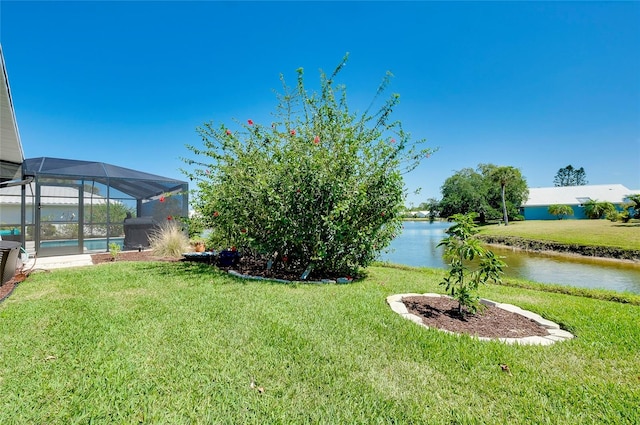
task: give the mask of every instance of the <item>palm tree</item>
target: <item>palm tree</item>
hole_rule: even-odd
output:
[[[574,212],[572,207],[568,205],[555,204],[548,206],[548,210],[549,214],[554,215],[558,217],[558,219],[562,220],[565,216],[570,216],[574,215]]]
[[[636,194],[634,195],[628,195],[629,202],[625,208],[629,213],[629,217],[632,218],[640,218],[640,194]]]
[[[501,196],[503,212],[504,219],[505,225],[508,225],[508,218],[505,195],[506,185],[518,179],[522,179],[521,173],[517,168],[510,166],[503,166],[501,167],[497,167],[491,171],[490,177],[493,182],[500,184],[501,190]]]
[[[611,202],[605,202],[607,201],[600,202],[596,200],[591,200],[584,203],[584,208],[585,214],[588,218],[593,219],[600,219],[607,215],[607,213],[613,212],[617,211],[615,207]]]

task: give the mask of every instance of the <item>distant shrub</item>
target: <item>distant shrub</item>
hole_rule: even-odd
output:
[[[640,219],[640,194],[635,195],[628,195],[627,197],[629,201],[623,207],[627,214],[627,222],[632,218]]]
[[[550,205],[548,208],[548,213],[552,215],[557,216],[557,218],[561,220],[567,216],[573,216],[574,214],[573,208],[568,205],[554,204],[555,205]]]
[[[63,224],[58,226],[57,229],[56,236],[61,238],[76,239],[78,236],[78,231],[79,227],[77,223],[70,223],[68,224]]]
[[[154,255],[166,257],[179,257],[190,248],[189,239],[177,222],[173,221],[167,221],[152,232],[149,238],[151,249]]]
[[[614,213],[616,210],[615,206],[610,202],[602,202],[595,200],[588,200],[584,205],[585,214],[588,218],[593,219],[601,219],[605,217],[609,214]]]
[[[610,221],[613,222],[626,222],[630,221],[630,218],[628,210],[619,211],[615,210],[611,211],[607,211],[605,218]]]

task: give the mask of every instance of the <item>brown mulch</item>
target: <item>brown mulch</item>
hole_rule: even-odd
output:
[[[464,317],[459,316],[456,301],[443,297],[434,297],[415,296],[403,298],[403,301],[410,313],[421,316],[425,325],[458,333],[464,333],[481,337],[500,338],[518,338],[530,336],[543,336],[548,335],[546,329],[531,320],[517,314],[505,311],[496,307],[487,307],[473,315],[468,314]],[[233,269],[244,274],[290,280],[300,280],[298,273],[289,272],[285,269],[266,270],[266,260],[262,259],[244,257],[238,265],[223,270]],[[92,254],[92,264],[110,263],[116,261],[181,261],[181,259],[154,256],[151,251],[124,251],[119,253],[115,261],[110,253]],[[0,301],[7,297],[19,283],[25,280],[26,275],[17,273],[14,278],[0,287]],[[328,279],[336,276],[327,276]]]
[[[12,279],[2,285],[0,285],[0,301],[2,300],[10,294],[18,283],[14,280],[16,279]]]
[[[267,258],[260,257],[242,256],[238,264],[228,267],[220,267],[220,269],[225,271],[234,270],[245,275],[256,276],[294,281],[300,280],[300,273],[296,271],[290,270],[281,266],[281,264],[274,266],[272,270],[267,270]],[[140,252],[136,251],[121,251],[115,260],[110,253],[91,254],[93,264],[110,263],[116,261],[167,261],[172,262],[185,261],[181,258],[163,257],[154,256],[150,250]],[[314,277],[312,272],[309,280]]]
[[[475,314],[466,314],[463,318],[458,314],[458,301],[445,297],[411,296],[402,299],[409,312],[421,317],[424,324],[430,327],[481,337],[496,338],[520,338],[532,336],[548,336],[547,330],[532,320],[515,313],[491,306],[486,306]]]
[[[305,266],[298,262],[292,262],[285,264],[281,262],[275,262],[270,270],[267,269],[268,257],[264,256],[258,256],[244,255],[236,265],[229,267],[223,267],[222,270],[234,270],[244,275],[255,276],[266,278],[287,280],[288,281],[300,281],[302,273],[300,270],[304,270]],[[324,279],[334,280],[338,278],[348,277],[341,274],[334,274],[328,273],[320,274],[312,269],[306,280],[309,281],[320,281]]]
[[[22,282],[27,278],[27,274],[26,274],[21,271],[17,271],[13,278],[12,278],[5,283],[0,286],[0,302],[10,295],[17,285]]]

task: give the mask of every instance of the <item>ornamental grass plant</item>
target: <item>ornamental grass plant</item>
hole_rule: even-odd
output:
[[[149,239],[151,249],[154,254],[161,257],[170,257],[174,258],[181,257],[182,253],[186,252],[191,250],[189,240],[187,235],[180,225],[174,220],[170,220],[163,223],[151,232]]]

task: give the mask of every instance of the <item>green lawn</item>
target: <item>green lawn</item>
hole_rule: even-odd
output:
[[[486,234],[504,236],[514,236],[536,240],[592,246],[603,246],[627,249],[640,250],[640,222],[623,223],[611,222],[607,220],[529,220],[531,221],[510,222],[508,226],[500,225],[490,225],[481,227],[481,234]]]
[[[119,263],[33,274],[0,307],[0,424],[140,423],[313,424],[441,424],[468,423],[631,424],[640,422],[640,306],[495,285],[483,287],[480,295],[499,301],[516,304],[558,322],[578,338],[551,346],[510,346],[424,329],[390,311],[384,299],[390,294],[413,292],[442,292],[438,284],[443,271],[372,266],[366,279],[350,284],[279,284],[245,281],[220,274],[202,265],[182,263]],[[508,363],[513,375],[502,372],[500,363]],[[250,386],[252,378],[264,393]]]

